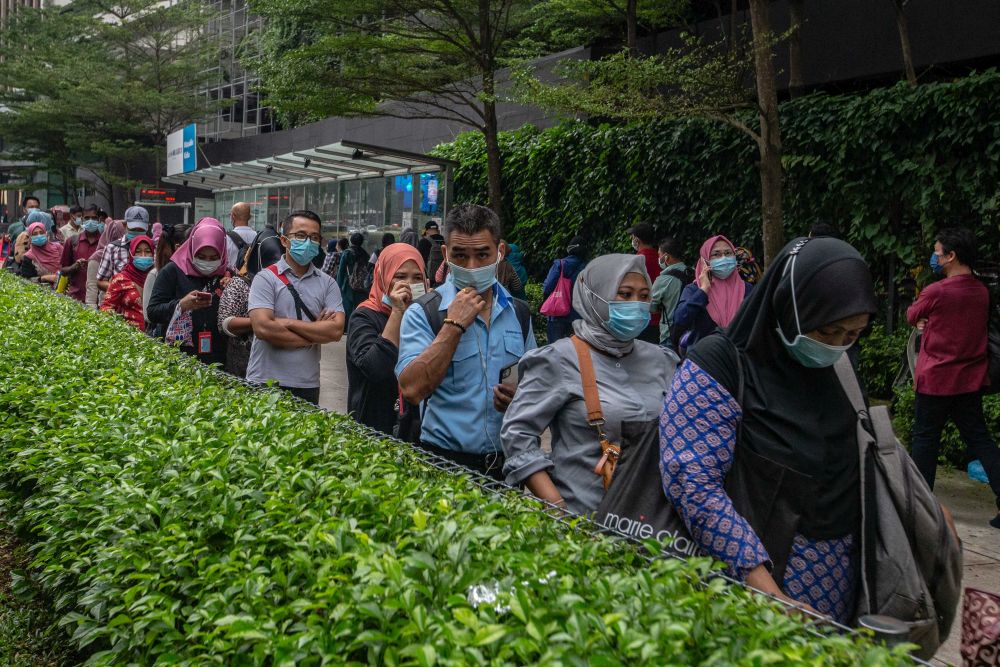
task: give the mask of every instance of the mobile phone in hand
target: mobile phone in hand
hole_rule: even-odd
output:
[[[500,370],[499,383],[516,389],[519,382],[519,374],[518,363],[516,362]]]

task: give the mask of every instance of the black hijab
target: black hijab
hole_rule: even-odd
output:
[[[789,342],[798,335],[792,299],[793,274],[798,318],[803,334],[846,317],[878,310],[871,275],[861,255],[848,243],[832,238],[814,238],[791,241],[781,252],[740,309],[725,333],[706,337],[694,346],[687,357],[720,382],[735,398],[739,387],[734,346],[741,352],[744,374],[742,435],[739,445],[812,478],[814,491],[804,508],[799,532],[816,540],[840,537],[855,531],[859,517],[858,466],[855,413],[832,367],[813,369],[802,366],[789,355],[775,329],[779,326]]]

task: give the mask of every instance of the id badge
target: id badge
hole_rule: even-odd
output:
[[[212,335],[210,331],[203,331],[198,333],[198,355],[207,355],[212,353]]]

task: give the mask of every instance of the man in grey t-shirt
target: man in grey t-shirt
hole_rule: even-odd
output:
[[[311,263],[319,252],[321,239],[321,219],[313,211],[292,211],[282,224],[280,241],[286,253],[275,265],[261,269],[254,278],[249,295],[248,310],[254,335],[247,373],[247,381],[260,384],[272,380],[282,388],[311,403],[318,404],[319,389],[321,345],[341,339],[344,330],[345,318],[340,290],[335,281]]]

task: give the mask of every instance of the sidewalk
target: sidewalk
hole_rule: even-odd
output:
[[[963,543],[964,557],[964,570],[963,587],[969,586],[1000,593],[1000,531],[989,526],[987,520],[992,517],[994,504],[988,485],[970,481],[963,471],[938,469],[935,491],[941,500],[951,511]],[[345,361],[345,342],[324,345],[321,372],[320,406],[334,411],[345,412],[347,403],[347,377]],[[954,624],[949,639],[940,649],[934,661],[938,664],[961,665],[959,646],[961,627],[960,613]]]

